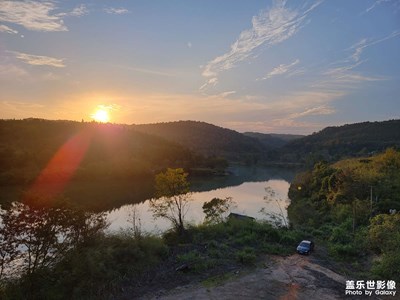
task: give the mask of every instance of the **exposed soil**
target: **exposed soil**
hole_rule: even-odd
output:
[[[325,267],[317,257],[309,256],[303,256],[295,254],[288,257],[270,256],[266,257],[263,267],[241,274],[235,271],[231,274],[233,276],[221,283],[215,283],[208,287],[203,283],[197,282],[177,287],[171,290],[161,290],[150,292],[139,299],[191,299],[215,299],[219,300],[224,299],[301,299],[307,300],[312,299],[322,299],[326,300],[335,299],[341,299],[345,298],[345,286],[346,278]],[[377,299],[372,296],[367,299]]]

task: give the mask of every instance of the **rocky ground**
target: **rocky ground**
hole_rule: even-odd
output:
[[[148,293],[139,299],[188,299],[192,300],[197,299],[298,299],[310,300],[308,299],[322,299],[326,300],[335,299],[341,299],[345,298],[345,285],[346,279],[325,266],[317,257],[309,256],[301,256],[296,254],[288,257],[270,256],[266,257],[263,267],[241,274],[237,272],[222,282],[218,282],[205,284],[205,282],[180,286],[171,290],[161,290]],[[369,299],[376,299],[373,297],[366,297]],[[353,298],[362,299],[362,296]]]

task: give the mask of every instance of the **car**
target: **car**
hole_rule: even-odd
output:
[[[311,241],[307,240],[303,240],[297,247],[297,253],[302,254],[309,255],[314,249],[314,243]]]

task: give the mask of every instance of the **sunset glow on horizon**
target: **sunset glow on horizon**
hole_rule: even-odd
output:
[[[347,1],[312,0],[190,1],[171,2],[159,0],[152,1],[94,0],[72,1],[4,0],[0,2],[0,119],[31,118],[86,120],[131,124],[152,123],[182,120],[198,120],[243,132],[310,134],[325,127],[365,121],[380,121],[400,118],[399,86],[400,68],[398,62],[400,50],[400,1],[363,0]],[[104,109],[94,110],[98,105],[105,105]]]
[[[96,122],[106,123],[110,121],[110,119],[108,111],[104,109],[97,109],[95,113],[91,116],[93,120],[98,121]]]

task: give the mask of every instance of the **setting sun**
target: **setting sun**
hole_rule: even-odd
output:
[[[109,122],[110,118],[107,110],[103,109],[98,109],[93,115],[92,113],[92,117],[95,121],[104,123]]]

